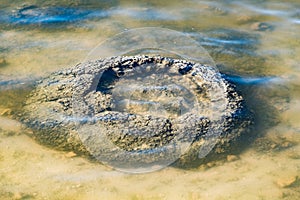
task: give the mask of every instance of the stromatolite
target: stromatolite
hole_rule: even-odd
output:
[[[147,159],[147,154],[152,151],[158,152],[155,156],[164,156],[172,161],[172,155],[175,161],[179,157],[179,161],[184,163],[197,160],[204,148],[208,148],[211,143],[219,148],[226,148],[246,130],[251,121],[245,110],[242,97],[236,92],[234,86],[223,79],[221,74],[211,67],[183,60],[179,60],[157,56],[128,56],[124,57],[115,57],[79,64],[72,68],[57,72],[40,81],[26,102],[22,119],[26,125],[34,130],[34,135],[41,143],[58,149],[74,151],[78,153],[103,158],[107,155],[110,161],[117,159],[119,163],[126,163],[139,160]],[[137,156],[129,158],[117,152],[135,152]],[[189,147],[178,153],[175,145]],[[148,163],[157,159],[153,156]],[[175,147],[171,150],[166,150],[166,145],[169,149]]]

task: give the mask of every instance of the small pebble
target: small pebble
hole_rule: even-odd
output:
[[[14,200],[18,200],[22,198],[22,194],[18,192],[14,194],[13,197]]]
[[[289,176],[291,177],[286,177],[278,179],[277,182],[276,182],[279,187],[284,188],[291,187],[295,182],[296,184],[296,182],[298,178],[297,176]]]
[[[71,188],[79,188],[83,186],[80,184],[76,184],[78,185],[72,185]]]
[[[274,26],[270,24],[263,22],[256,22],[251,25],[251,29],[255,31],[270,31],[274,30]]]
[[[76,157],[78,155],[72,151],[71,151],[67,153],[66,152],[65,157],[70,158]]]
[[[234,155],[227,155],[227,160],[228,162],[232,162],[237,160],[240,158],[238,156]]]
[[[295,152],[292,152],[288,154],[288,157],[292,159],[300,159],[300,154]]]
[[[6,58],[0,58],[0,67],[3,66],[5,66],[7,63],[5,59]]]
[[[286,141],[282,143],[281,146],[281,147],[286,148],[293,146],[292,145],[290,142]]]
[[[207,167],[210,167],[208,168],[215,166],[217,164],[213,162],[209,162],[205,165],[207,165]]]
[[[246,15],[242,15],[237,17],[237,21],[241,23],[249,22],[250,21],[254,19],[250,16]]]
[[[15,200],[30,199],[34,198],[33,197],[33,195],[23,193],[17,192],[15,194],[14,192],[13,199]]]
[[[4,109],[0,110],[0,115],[3,116],[8,116],[12,114],[12,110],[7,108],[8,109]]]

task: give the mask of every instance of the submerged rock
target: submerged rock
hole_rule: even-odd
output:
[[[255,31],[273,31],[275,27],[269,23],[261,22],[256,22],[251,25],[251,29]]]
[[[235,87],[227,81],[212,67],[196,63],[157,56],[130,56],[126,57],[115,57],[79,64],[72,68],[57,72],[40,81],[27,100],[22,117],[22,122],[34,130],[34,135],[39,142],[48,146],[58,149],[75,152],[77,154],[90,155],[112,165],[125,165],[131,167],[130,163],[144,163],[143,166],[149,164],[166,160],[165,164],[169,164],[174,161],[187,165],[204,157],[212,150],[213,153],[223,153],[242,134],[247,132],[249,126],[252,122],[251,117],[243,103],[243,98],[235,91]]]

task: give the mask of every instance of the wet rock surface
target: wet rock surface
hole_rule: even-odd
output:
[[[79,64],[69,69],[57,72],[38,82],[36,87],[27,100],[23,110],[21,121],[34,131],[34,137],[41,143],[56,149],[75,152],[77,154],[97,157],[105,155],[111,160],[119,160],[119,164],[128,164],[132,159],[136,162],[147,159],[147,152],[158,151],[148,162],[154,162],[159,157],[179,159],[177,163],[182,166],[198,160],[200,153],[212,143],[214,147],[212,153],[218,154],[230,149],[231,144],[243,134],[247,134],[252,118],[244,105],[242,97],[235,91],[235,87],[224,79],[214,68],[196,63],[157,56],[129,56],[127,57],[115,57]],[[129,158],[124,154],[120,155],[119,151],[126,152],[138,152],[136,156]],[[177,147],[188,143],[188,149],[179,152]],[[172,148],[166,148],[169,144]]]

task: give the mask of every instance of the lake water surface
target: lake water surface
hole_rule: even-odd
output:
[[[235,0],[217,1],[135,1],[131,0],[93,1],[52,1],[29,0],[25,2],[0,0],[0,199],[217,199],[300,199],[300,34],[300,3],[296,0],[283,1],[271,0],[239,1]],[[70,67],[84,60],[90,51],[106,39],[123,31],[142,27],[161,27],[183,32],[203,46],[214,60],[218,68],[231,81],[237,83],[237,88],[245,98],[247,104],[254,113],[255,121],[255,128],[237,150],[230,152],[223,158],[206,163],[191,169],[184,169],[172,166],[156,172],[141,174],[129,174],[116,171],[99,163],[82,158],[71,152],[57,151],[39,144],[31,137],[31,130],[24,127],[16,118],[35,81],[58,70]]]

